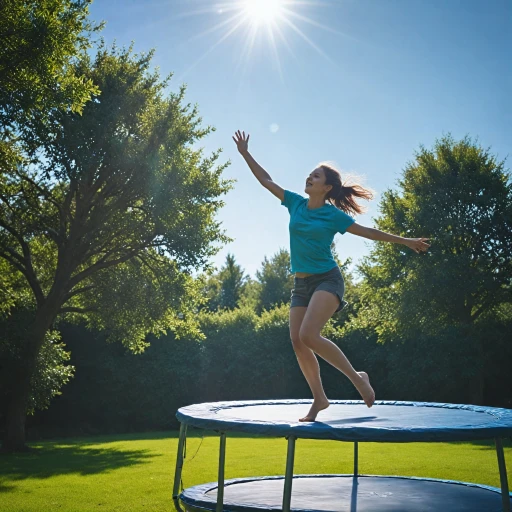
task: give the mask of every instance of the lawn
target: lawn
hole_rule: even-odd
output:
[[[0,455],[0,512],[93,511],[173,511],[172,492],[177,445],[177,432],[151,433],[65,439],[30,444],[38,451],[32,454]],[[499,474],[493,441],[470,443],[417,443],[397,444],[359,443],[359,473],[364,474],[419,476],[466,481],[499,487]],[[284,474],[287,444],[285,439],[255,437],[228,434],[226,453],[226,478]],[[353,466],[353,443],[298,439],[296,449],[295,474],[330,473],[351,473]],[[183,483],[185,487],[216,480],[219,440],[214,434],[195,430],[189,433],[186,459],[183,472]],[[512,489],[512,441],[505,440],[505,455],[509,477],[509,485]]]

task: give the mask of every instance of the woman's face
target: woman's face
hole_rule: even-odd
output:
[[[325,185],[325,174],[324,170],[320,166],[312,171],[306,180],[305,188],[305,192],[310,195],[325,195],[333,187],[330,185]]]

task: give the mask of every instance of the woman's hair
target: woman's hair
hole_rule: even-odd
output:
[[[331,163],[320,163],[318,167],[322,168],[325,174],[325,185],[332,185],[332,189],[326,194],[325,199],[338,208],[348,214],[359,214],[363,213],[367,210],[356,202],[354,198],[362,198],[369,201],[374,198],[374,191],[368,188],[365,188],[354,182],[350,182],[347,178],[342,183],[341,174]]]

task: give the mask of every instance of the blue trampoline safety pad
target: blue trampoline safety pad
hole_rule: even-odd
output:
[[[440,441],[460,441],[512,436],[512,409],[507,409],[458,404],[394,401],[376,401],[370,409],[362,401],[350,400],[332,400],[329,408],[319,413],[315,422],[298,422],[299,418],[307,415],[312,400],[284,400],[260,401],[202,403],[180,408],[176,416],[180,422],[200,428],[225,432],[232,431],[279,437],[293,435],[298,438],[327,439],[346,441],[405,442]]]
[[[303,475],[293,477],[291,510],[305,512],[333,512],[338,511],[377,512],[499,512],[503,510],[500,490],[492,487],[446,480],[438,480],[422,478],[385,476],[367,476],[361,475],[355,478],[351,475]],[[282,507],[284,477],[262,477],[227,480],[225,484],[223,510],[233,512],[280,511]],[[217,482],[188,488],[182,493],[180,497],[187,511],[216,510],[217,490]]]

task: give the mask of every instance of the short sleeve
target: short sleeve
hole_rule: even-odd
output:
[[[299,194],[288,190],[284,190],[284,198],[282,202],[281,200],[281,205],[285,205],[291,214],[293,212],[301,201],[305,200],[305,198]]]
[[[335,207],[333,211],[333,222],[335,231],[344,234],[349,227],[355,222],[355,219],[346,213],[339,209]]]

